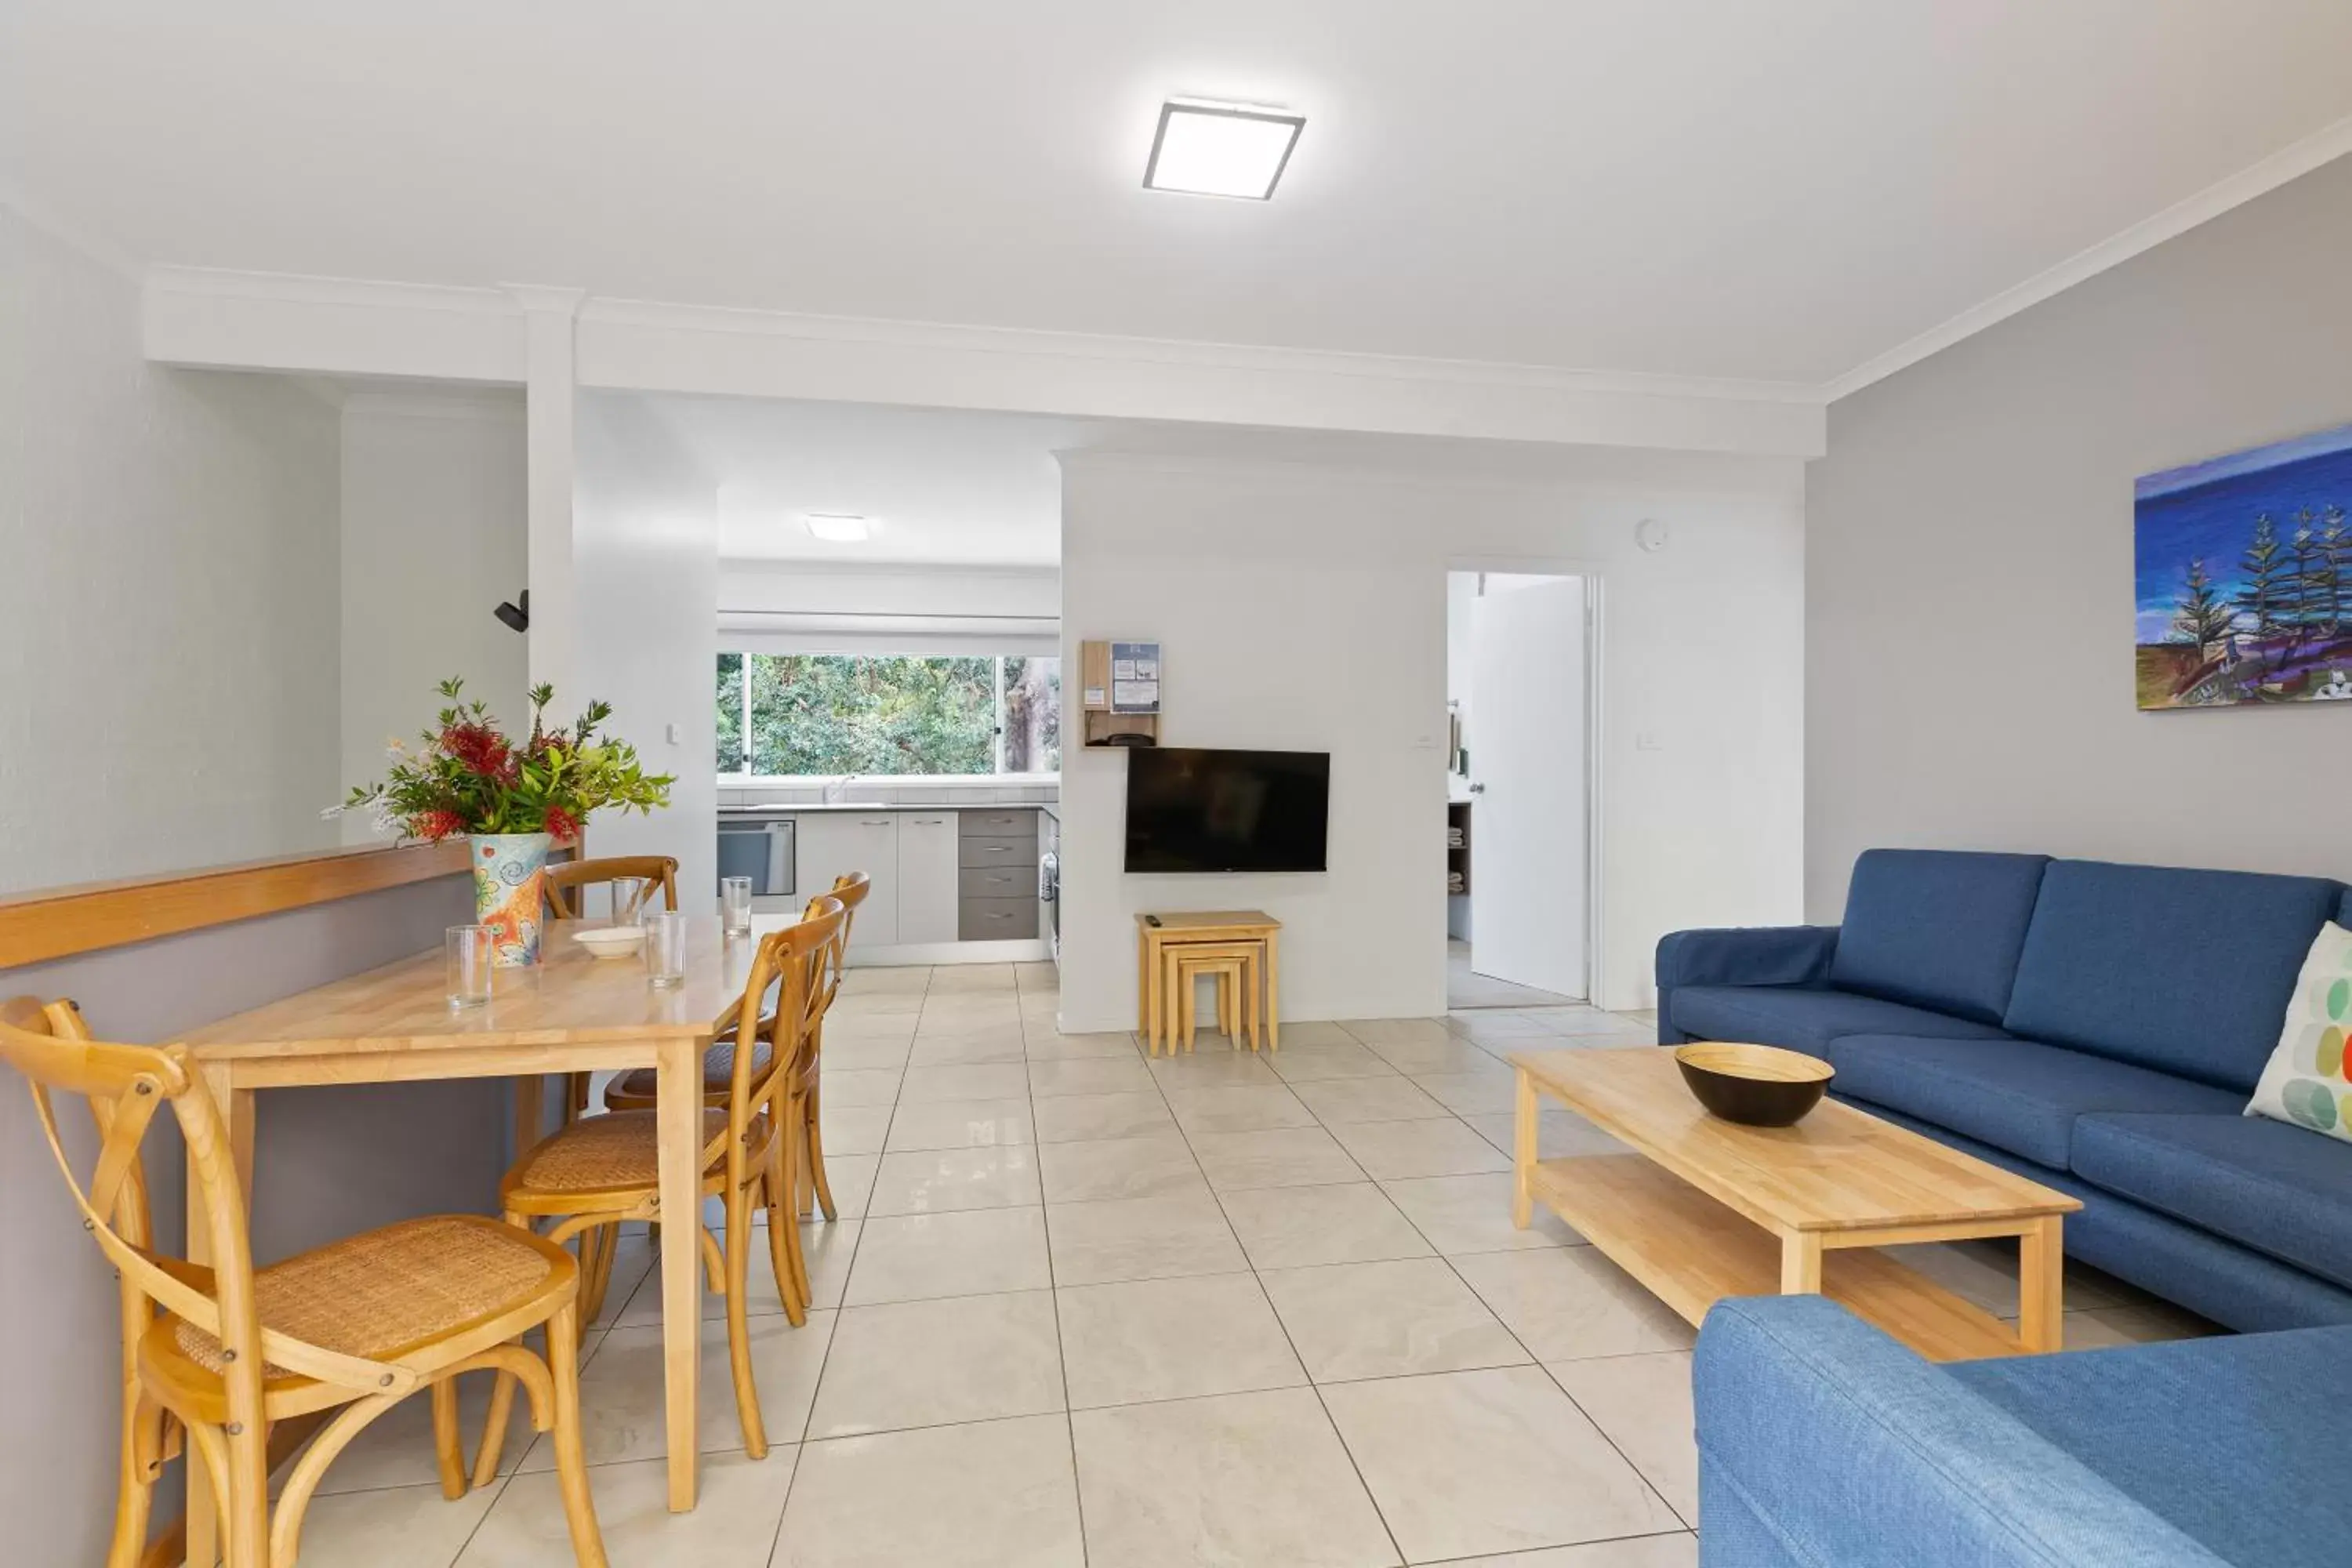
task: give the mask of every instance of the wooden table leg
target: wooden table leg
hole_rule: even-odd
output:
[[[1279,931],[1269,931],[1265,940],[1265,1008],[1267,1049],[1279,1050],[1278,984],[1279,981]]]
[[[1157,1013],[1154,984],[1153,942],[1149,926],[1138,925],[1139,975],[1139,1030],[1144,1035],[1149,1054],[1157,1054]]]
[[[1532,1221],[1532,1173],[1538,1158],[1539,1098],[1531,1076],[1526,1068],[1517,1068],[1516,1073],[1514,1160],[1515,1177],[1512,1204],[1512,1222],[1516,1228],[1527,1229]]]
[[[249,1222],[251,1210],[256,1121],[255,1094],[249,1089],[235,1089],[226,1070],[216,1066],[201,1069],[217,1110]],[[189,1568],[211,1568],[220,1560],[222,1544],[215,1496],[193,1441],[185,1447],[184,1479],[186,1492],[184,1513],[185,1562]],[[213,1262],[213,1246],[203,1192],[192,1160],[186,1175],[186,1225],[184,1255],[191,1263],[208,1265]]]
[[[700,1224],[700,1173],[703,1045],[688,1037],[662,1041],[656,1060],[656,1099],[659,1206],[667,1232],[660,1254],[663,1315],[668,1504],[671,1512],[688,1512],[696,1505],[701,1260],[696,1232]]]
[[[544,1094],[544,1078],[540,1075],[528,1075],[512,1079],[514,1149],[510,1159],[517,1162],[541,1140]]]
[[[2028,1353],[2053,1352],[2063,1348],[2063,1218],[2053,1215],[2034,1220],[2020,1238],[2020,1341]]]
[[[1792,1232],[1782,1235],[1780,1294],[1819,1294],[1822,1288],[1822,1238],[1818,1232]]]

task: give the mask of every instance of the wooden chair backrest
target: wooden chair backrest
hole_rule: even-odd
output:
[[[678,863],[675,857],[636,856],[573,860],[548,867],[544,886],[546,900],[555,919],[584,919],[584,888],[608,884],[617,879],[632,878],[660,885],[664,909],[674,910],[678,907],[675,878]]]
[[[244,1193],[216,1107],[183,1049],[94,1041],[75,1004],[19,997],[0,1005],[0,1058],[26,1077],[49,1147],[98,1247],[121,1276],[125,1350],[134,1349],[158,1305],[218,1339],[223,1351],[225,1391],[232,1421],[259,1421],[265,1364],[370,1394],[413,1390],[417,1375],[399,1365],[337,1352],[262,1328],[258,1321]],[[141,1146],[158,1110],[168,1102],[181,1129],[213,1264],[203,1270],[155,1252]],[[87,1184],[78,1175],[55,1120],[54,1090],[79,1095],[87,1101],[99,1131],[99,1150]]]
[[[765,1065],[758,1063],[758,1051],[745,1043],[734,1052],[730,1083],[727,1154],[731,1177],[742,1174],[736,1163],[746,1156],[746,1134],[758,1114],[772,1105],[796,1057],[795,1044],[805,1033],[812,1005],[824,989],[824,970],[838,942],[847,917],[839,900],[824,894],[811,900],[803,920],[761,938],[735,1014],[739,1019],[758,1021],[771,986],[778,990],[771,1052]],[[754,1025],[739,1028],[740,1040]]]
[[[840,901],[848,916],[842,931],[842,948],[844,955],[854,927],[856,910],[865,900],[872,889],[869,875],[862,871],[854,871],[838,875],[829,894]]]

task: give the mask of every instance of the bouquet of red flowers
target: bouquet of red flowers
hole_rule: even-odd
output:
[[[544,684],[530,690],[533,718],[528,740],[518,745],[502,733],[482,701],[460,702],[462,680],[452,679],[437,689],[449,702],[414,751],[395,738],[387,748],[392,765],[384,780],[353,789],[345,802],[327,815],[372,806],[378,827],[433,842],[458,834],[551,834],[560,842],[574,841],[588,813],[609,806],[644,811],[667,804],[674,775],[646,775],[634,747],[597,733],[613,710],[606,702],[593,702],[569,728],[547,729],[542,719],[553,689]]]

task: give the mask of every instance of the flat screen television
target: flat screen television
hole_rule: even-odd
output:
[[[1329,761],[1328,752],[1215,750],[1143,747],[1128,752],[1125,870],[1129,873],[1320,872],[1326,870]]]

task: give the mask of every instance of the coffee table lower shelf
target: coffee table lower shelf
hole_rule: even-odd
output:
[[[1638,1153],[1564,1157],[1538,1163],[1529,1173],[1532,1194],[1671,1309],[1696,1326],[1716,1301],[1726,1297],[1777,1294],[1780,1289],[1781,1243],[1771,1234]],[[1822,1260],[1822,1292],[1933,1360],[1948,1361],[2027,1353],[2015,1328],[1868,1246],[1828,1249]]]

